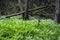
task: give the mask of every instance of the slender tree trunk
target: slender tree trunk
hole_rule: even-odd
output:
[[[54,21],[58,23],[60,23],[60,0],[56,0],[56,9],[55,20]]]
[[[44,4],[44,5],[48,5],[48,0],[43,0]]]
[[[29,0],[29,9],[32,9],[33,7],[33,0]],[[31,15],[32,17],[32,11],[28,13]]]
[[[23,19],[26,20],[30,19],[29,18],[28,12],[29,6],[29,0],[26,0],[25,3],[26,3],[25,6],[25,11],[26,11],[23,15]]]
[[[40,6],[41,6],[42,2],[42,0],[37,0],[37,5]]]
[[[19,8],[20,6],[21,11],[23,11],[22,4],[21,0],[18,0]]]

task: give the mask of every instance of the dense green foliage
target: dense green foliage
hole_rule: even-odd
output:
[[[16,19],[2,19],[4,20],[0,20],[0,40],[60,40],[60,28],[59,30],[60,27],[60,26],[59,26],[52,21],[50,20],[41,20],[39,23],[38,20],[27,20],[27,21]]]

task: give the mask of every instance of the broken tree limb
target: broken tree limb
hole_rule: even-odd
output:
[[[53,6],[54,5],[49,5],[49,6],[37,7],[38,8],[29,9],[28,12],[35,11],[41,9],[40,11],[42,11],[43,8],[43,11],[45,7],[46,8]],[[22,11],[22,12],[10,15],[5,16],[5,18],[8,18],[14,16],[20,15],[26,12],[27,11]]]

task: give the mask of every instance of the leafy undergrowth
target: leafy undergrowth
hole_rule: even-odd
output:
[[[27,20],[27,21],[15,19],[3,19],[5,20],[0,20],[0,40],[60,40],[60,26],[59,26],[56,24],[51,20],[41,20],[39,23],[38,20]]]

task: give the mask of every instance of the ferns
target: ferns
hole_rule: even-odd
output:
[[[6,19],[4,20],[0,20],[0,40],[56,40],[60,39],[59,35],[60,37],[60,30],[57,24],[56,24],[51,20],[41,20],[41,23],[40,21],[38,26],[38,20],[27,20],[27,21],[16,19]]]

